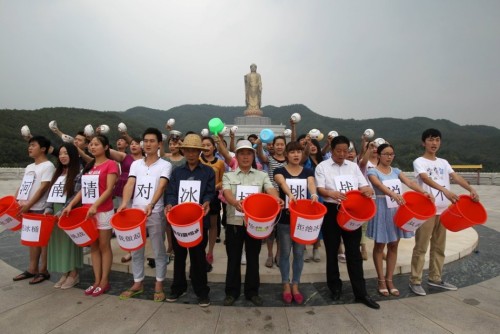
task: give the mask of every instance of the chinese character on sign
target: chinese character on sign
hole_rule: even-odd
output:
[[[339,191],[344,193],[349,191],[354,190],[354,188],[353,184],[347,181],[343,181],[345,182],[340,182],[341,187],[340,187]]]
[[[88,182],[84,182],[82,187],[84,192],[84,197],[91,198],[97,198],[97,183],[93,182],[95,181],[92,181]]]
[[[296,199],[303,199],[302,195],[306,193],[305,190],[302,185],[290,185],[290,189],[292,193]]]
[[[50,196],[51,197],[63,197],[64,195],[64,187],[65,183],[61,182],[57,182],[59,183],[55,183],[52,188],[52,192]]]
[[[181,201],[182,203],[187,202],[197,202],[196,194],[198,190],[195,190],[191,187],[187,188],[181,188]]]
[[[19,192],[19,194],[28,195],[29,192],[34,182],[34,180],[29,180],[31,181],[24,182],[21,186]]]
[[[136,196],[134,197],[141,197],[148,200],[150,199],[151,192],[153,188],[151,184],[138,184],[137,187],[138,192]]]

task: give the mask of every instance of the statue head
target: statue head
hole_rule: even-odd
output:
[[[256,64],[251,64],[250,66],[251,72],[256,72],[257,66]]]

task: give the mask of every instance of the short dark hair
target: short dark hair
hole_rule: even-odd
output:
[[[259,137],[255,134],[250,134],[249,136],[248,134],[247,140],[250,140],[250,138],[254,138],[256,141],[258,138]]]
[[[162,141],[162,133],[156,128],[154,128],[150,127],[145,130],[142,136],[142,139],[144,139],[145,135],[150,134],[151,134],[155,135],[159,143],[163,142]]]
[[[286,153],[293,151],[303,151],[304,149],[304,147],[297,141],[291,141],[286,145],[285,150]]]
[[[432,128],[430,128],[423,131],[421,138],[422,142],[426,142],[424,141],[428,138],[433,138],[437,137],[442,138],[441,132],[439,130]]]
[[[75,136],[83,136],[85,139],[84,140],[87,145],[90,141],[86,135],[85,135],[84,131],[78,131]]]
[[[298,136],[297,141],[300,142],[301,140],[306,138],[306,134],[300,134],[302,135]]]
[[[347,144],[348,147],[350,145],[350,141],[346,136],[340,135],[335,137],[334,137],[331,143],[331,149],[334,149],[336,145],[341,144]]]
[[[51,144],[50,140],[45,137],[40,135],[36,135],[31,138],[30,139],[28,143],[36,142],[39,144],[40,148],[45,148],[44,154],[47,154],[49,150]]]
[[[383,143],[385,144],[381,144],[377,149],[377,152],[379,156],[383,150],[388,147],[392,148],[394,151],[394,147],[391,144],[387,143]]]
[[[281,139],[282,140],[285,142],[286,145],[286,140],[285,136],[276,136],[275,138],[274,136],[273,142],[272,142],[274,146],[276,142],[276,141]]]

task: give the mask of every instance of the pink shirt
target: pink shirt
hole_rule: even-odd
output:
[[[119,174],[118,165],[114,160],[108,160],[103,163],[97,166],[95,166],[88,172],[84,175],[99,175],[99,196],[102,196],[106,189],[107,183],[107,178],[108,174]],[[97,212],[106,212],[114,209],[112,197],[111,193],[107,200],[97,208]],[[86,204],[83,206],[89,207],[92,205],[90,204]]]

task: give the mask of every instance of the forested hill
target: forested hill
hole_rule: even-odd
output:
[[[375,129],[375,137],[382,137],[395,145],[396,155],[395,164],[407,171],[412,169],[412,161],[422,153],[420,137],[423,130],[432,127],[439,129],[443,135],[443,142],[439,155],[453,164],[483,164],[484,171],[500,171],[500,157],[495,143],[500,143],[500,130],[490,126],[461,126],[445,119],[434,120],[422,117],[408,119],[378,118],[364,120],[344,119],[326,117],[315,113],[303,105],[292,105],[280,107],[268,106],[263,108],[264,115],[272,119],[273,124],[283,124],[289,127],[290,114],[297,112],[301,114],[303,120],[297,125],[298,133],[305,133],[315,127],[325,134],[334,130],[354,140],[357,145],[363,131],[367,128]],[[102,111],[72,108],[47,108],[35,110],[0,110],[0,145],[2,152],[0,156],[0,167],[24,166],[31,162],[27,155],[27,144],[21,139],[20,128],[25,124],[29,126],[32,134],[39,134],[47,136],[56,144],[61,142],[49,131],[48,124],[51,120],[57,120],[60,129],[65,133],[73,135],[87,124],[91,124],[95,127],[101,124],[107,124],[112,129],[109,136],[113,143],[118,136],[117,124],[123,122],[127,125],[130,134],[139,136],[146,127],[156,127],[165,132],[164,126],[169,117],[176,120],[175,128],[184,132],[191,130],[198,132],[207,126],[208,121],[214,117],[218,117],[228,124],[232,124],[235,117],[243,115],[244,107],[229,107],[209,105],[183,105],[165,111],[136,106],[124,112]]]

